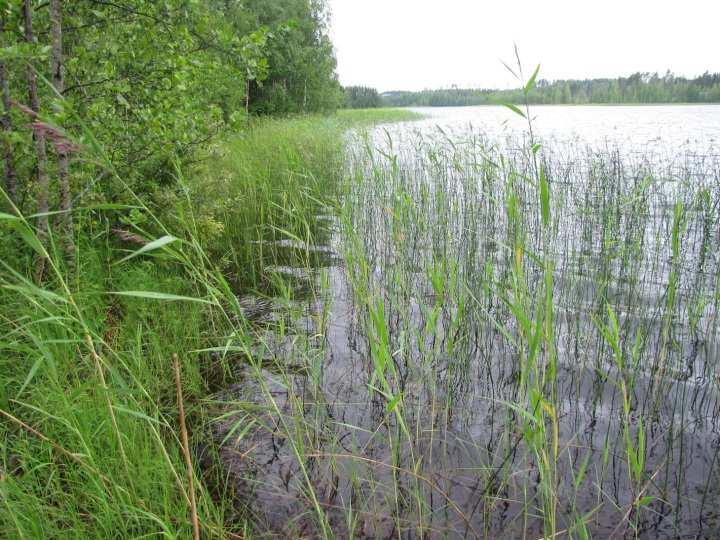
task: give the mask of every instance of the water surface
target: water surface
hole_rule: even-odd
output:
[[[534,105],[530,107],[530,114],[536,134],[542,138],[555,141],[572,142],[593,147],[616,146],[627,152],[676,153],[690,152],[701,154],[716,153],[720,142],[720,104],[698,105]],[[474,107],[420,107],[412,109],[426,116],[424,120],[412,123],[412,128],[428,131],[438,126],[455,135],[459,135],[470,125],[492,136],[500,137],[522,134],[527,130],[527,121],[503,106],[478,106]],[[409,124],[388,127],[392,132],[407,131]]]

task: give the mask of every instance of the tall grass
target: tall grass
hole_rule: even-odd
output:
[[[104,207],[78,209],[84,228],[78,236],[79,266],[76,280],[69,281],[61,257],[40,243],[35,227],[37,216],[2,215],[5,257],[0,272],[2,291],[2,331],[0,363],[2,431],[0,526],[8,537],[27,538],[187,537],[191,536],[190,493],[179,435],[177,391],[183,394],[190,428],[195,493],[202,537],[248,536],[248,519],[217,459],[218,449],[210,432],[214,403],[204,400],[232,369],[227,352],[232,341],[251,341],[244,293],[272,290],[273,274],[265,266],[285,263],[286,253],[267,247],[268,238],[313,236],[320,229],[309,218],[329,201],[342,158],[342,129],[335,121],[299,120],[267,121],[215,148],[189,178],[178,173],[176,193],[160,193],[159,199],[109,211]],[[49,259],[52,272],[43,284],[35,284],[29,276],[33,252]],[[173,377],[173,354],[180,358],[182,378],[178,390]],[[96,161],[107,163],[101,148],[94,147]],[[119,236],[114,230],[117,224],[130,230]]]

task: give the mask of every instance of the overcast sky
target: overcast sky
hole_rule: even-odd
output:
[[[332,16],[331,34],[336,50],[340,82],[345,85],[369,85],[384,91],[398,89],[412,90],[453,86],[505,88],[513,85],[512,79],[500,62],[513,60],[513,43],[517,43],[526,71],[530,74],[537,63],[542,63],[540,77],[545,79],[614,77],[640,71],[671,71],[683,75],[698,75],[706,70],[720,72],[720,0],[514,0],[329,0]]]

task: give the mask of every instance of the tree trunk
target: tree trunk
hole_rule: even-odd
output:
[[[307,102],[307,78],[305,78],[304,81],[303,101],[303,112],[306,112]]]
[[[6,190],[13,204],[17,204],[17,178],[15,169],[13,148],[10,136],[12,130],[11,107],[11,100],[7,70],[4,62],[0,62],[0,91],[2,95],[2,101],[4,110],[0,121],[5,138],[4,150]],[[4,35],[5,29],[5,19],[4,15],[0,15],[0,30]]]
[[[49,195],[49,179],[47,171],[47,156],[45,138],[43,132],[34,132],[33,137],[37,160],[37,210],[40,215],[38,219],[38,234],[41,241],[46,247],[49,233],[48,227]],[[27,78],[29,106],[35,113],[39,113],[39,103],[36,73],[30,64],[27,68]],[[23,0],[23,12],[25,36],[26,43],[34,44],[33,23],[31,0]],[[46,262],[43,257],[37,261],[34,273],[35,281],[41,282]]]
[[[69,172],[69,159],[67,151],[61,144],[57,146],[58,159],[59,205],[63,222],[63,243],[66,259],[72,270],[74,266],[75,250]],[[57,94],[62,95],[64,91],[64,72],[62,42],[62,11],[61,0],[50,0],[50,17],[52,82]]]
[[[10,114],[11,101],[6,67],[4,62],[0,62],[0,86],[2,94],[2,101],[4,109],[3,114],[1,119],[2,127],[5,137],[4,151],[5,169],[5,177],[7,193],[13,204],[17,205],[17,178],[14,163],[14,156],[12,144],[10,137],[12,129],[12,122]]]

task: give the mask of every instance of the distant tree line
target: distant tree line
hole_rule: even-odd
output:
[[[720,102],[720,73],[705,73],[698,77],[690,79],[677,76],[668,71],[664,76],[654,73],[636,73],[630,76],[612,79],[560,80],[555,81],[539,80],[529,94],[529,101],[533,104],[644,103],[713,103]],[[398,91],[381,94],[383,106],[464,106],[490,104],[503,102],[522,103],[524,98],[522,90],[464,89],[454,87],[449,89],[425,90],[417,92]]]
[[[345,100],[344,104],[345,108],[357,109],[364,108],[375,108],[383,106],[383,102],[378,91],[374,88],[363,86],[344,86]]]

